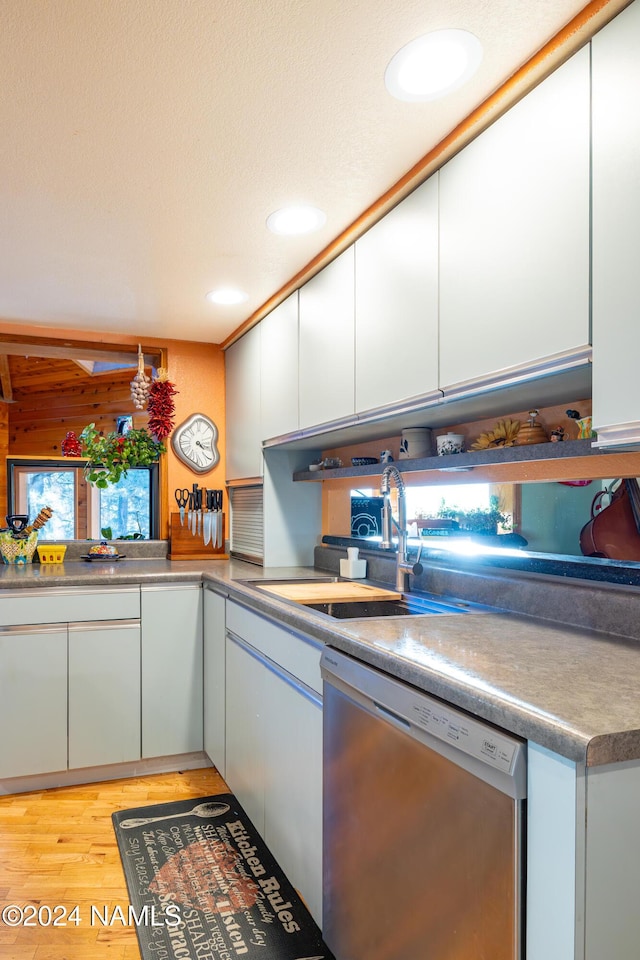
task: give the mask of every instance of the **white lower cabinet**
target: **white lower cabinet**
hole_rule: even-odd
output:
[[[2,743],[0,747],[0,779],[67,770],[67,624],[48,628],[28,627],[6,627],[0,630],[0,729],[2,733]]]
[[[201,583],[191,584],[168,584],[141,587],[142,634],[142,758],[150,758],[199,751],[203,750],[203,605]]]
[[[321,924],[322,900],[322,703],[319,664],[321,649],[319,644],[246,610],[233,602],[227,602],[226,697],[226,779],[291,882],[301,894],[316,921]]]
[[[280,865],[295,887],[302,892],[308,907],[317,922],[321,925],[322,899],[321,873],[322,853],[322,699],[316,692],[292,684],[288,677],[271,671],[264,671],[264,691],[265,761],[264,836]]]
[[[526,960],[631,960],[637,956],[640,939],[640,915],[637,909],[637,892],[640,887],[640,842],[637,826],[637,813],[640,802],[640,760],[591,767],[574,763],[534,743],[529,743],[528,747]]]
[[[141,755],[140,728],[140,621],[69,624],[68,667],[69,671],[68,692],[69,729],[68,760],[69,769],[139,760]]]
[[[240,801],[257,830],[264,837],[265,767],[264,688],[263,683],[265,669],[263,664],[235,639],[228,636],[226,658],[227,706],[226,713],[226,780]]]
[[[225,746],[225,704],[226,700],[225,687],[225,626],[225,597],[205,587],[203,594],[204,620],[204,643],[203,658],[204,680],[204,750],[220,773],[224,778],[226,769]]]

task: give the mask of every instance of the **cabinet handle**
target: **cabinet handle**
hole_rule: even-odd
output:
[[[322,708],[323,702],[322,696],[286,670],[259,651],[246,641],[231,632],[227,630],[226,635],[229,640],[238,646],[299,693],[318,707]]]
[[[130,619],[126,620],[115,620],[89,621],[85,622],[81,621],[68,624],[69,632],[82,632],[96,630],[106,630],[139,628],[141,623],[140,619]]]

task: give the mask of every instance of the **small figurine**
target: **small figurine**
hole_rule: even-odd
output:
[[[558,426],[553,428],[550,432],[549,438],[551,442],[560,442],[564,440],[564,436],[565,432],[563,426]]]
[[[596,437],[596,435],[592,429],[592,417],[588,416],[582,417],[578,411],[573,409],[566,410],[566,414],[569,419],[575,420],[578,431],[578,439],[591,439]]]

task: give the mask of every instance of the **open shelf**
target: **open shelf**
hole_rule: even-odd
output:
[[[592,446],[592,441],[587,439],[506,447],[502,447],[461,453],[456,455],[434,456],[418,459],[402,459],[394,461],[395,466],[403,473],[426,471],[467,472],[478,466],[502,464],[528,463],[540,461],[568,460],[588,456],[596,457],[606,455],[600,450]],[[378,463],[367,466],[343,466],[342,468],[298,471],[293,474],[293,481],[319,481],[346,478],[379,477],[385,464]]]

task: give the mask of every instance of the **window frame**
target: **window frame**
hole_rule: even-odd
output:
[[[93,514],[98,506],[95,495],[98,491],[84,479],[83,471],[87,458],[8,457],[6,462],[7,466],[7,516],[19,512],[16,508],[16,498],[20,482],[20,476],[26,471],[32,472],[59,471],[64,470],[75,471],[75,505],[74,528],[76,540],[96,539],[91,533]],[[149,474],[150,535],[149,540],[159,540],[161,517],[159,462],[147,466],[130,468],[129,473],[142,470]],[[78,510],[80,499],[79,492],[81,483],[85,483],[87,490],[87,523],[84,537],[78,527]]]

